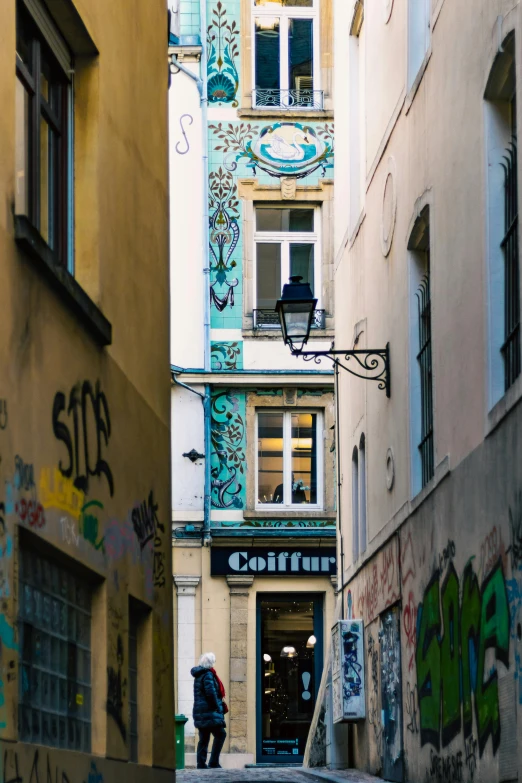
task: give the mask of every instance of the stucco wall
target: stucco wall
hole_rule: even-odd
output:
[[[129,743],[128,662],[129,596],[139,600],[147,614],[140,658],[139,762],[172,770],[173,766],[172,612],[170,534],[170,418],[168,294],[167,71],[165,52],[166,18],[164,3],[77,1],[75,5],[100,55],[76,58],[75,99],[75,278],[112,324],[112,344],[102,349],[62,298],[47,283],[37,266],[16,245],[14,235],[15,116],[15,0],[1,4],[0,25],[2,31],[0,95],[3,109],[0,125],[0,191],[4,200],[0,218],[0,253],[3,273],[0,291],[0,462],[2,668],[0,702],[0,739],[15,742],[18,737],[18,695],[22,680],[18,644],[18,578],[20,545],[52,556],[93,583],[92,658],[92,752],[96,762],[84,755],[40,750],[39,776],[60,770],[64,780],[116,780],[122,776],[121,765],[102,758],[127,761]],[[37,746],[2,744],[3,774],[30,780]],[[64,22],[61,3],[54,3],[58,23]],[[155,773],[141,768],[140,774],[153,780]]]

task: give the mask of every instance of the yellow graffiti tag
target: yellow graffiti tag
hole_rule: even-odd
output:
[[[75,487],[72,480],[64,477],[58,469],[42,468],[40,475],[40,480],[39,484],[40,492],[40,501],[45,509],[50,508],[55,508],[67,513],[78,521],[84,504],[84,493]]]

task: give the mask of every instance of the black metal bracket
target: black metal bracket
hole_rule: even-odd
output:
[[[183,457],[187,457],[190,461],[194,463],[199,459],[204,459],[206,455],[198,453],[194,448],[190,452],[182,454]]]
[[[290,342],[291,355],[301,357],[306,361],[312,361],[316,364],[320,364],[323,358],[328,358],[337,366],[360,378],[377,382],[378,388],[385,391],[389,399],[391,391],[390,380],[390,367],[389,342],[384,349],[348,350],[337,350],[331,349],[324,351],[306,351],[295,349]],[[352,359],[356,360],[349,366],[340,361],[339,356],[343,357],[346,363]]]

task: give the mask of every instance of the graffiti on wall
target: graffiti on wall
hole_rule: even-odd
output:
[[[373,561],[364,571],[360,579],[355,582],[350,590],[351,610],[353,616],[361,616],[366,626],[389,607],[398,601],[400,596],[398,540],[395,536],[376,556]]]
[[[5,430],[7,426],[8,420],[7,406],[7,402],[5,398],[1,398],[0,401],[0,429]]]
[[[235,20],[230,21],[223,3],[219,0],[212,11],[210,24],[207,29],[207,50],[208,54],[207,67],[208,80],[207,84],[208,98],[209,103],[216,103],[231,104],[232,108],[238,106],[237,95],[239,84],[239,75],[236,64],[239,56],[239,27]]]
[[[117,668],[110,666],[107,669],[108,684],[106,708],[109,716],[113,718],[117,726],[124,741],[126,740],[126,728],[123,716],[125,695],[127,684],[127,680],[123,678],[124,648],[122,637],[118,633],[117,642]]]
[[[244,474],[245,466],[245,399],[243,394],[224,391],[213,395],[211,405],[211,442],[212,448],[211,463],[212,485],[212,506],[221,509],[229,508],[236,509],[243,509],[243,484],[240,480],[240,476]]]
[[[114,482],[111,469],[104,455],[111,435],[111,424],[108,401],[97,380],[94,390],[89,380],[71,387],[68,399],[64,393],[59,390],[55,395],[52,412],[52,426],[55,437],[64,444],[67,452],[67,465],[60,459],[59,468],[65,478],[73,478],[75,487],[87,494],[91,477],[105,478],[112,498],[114,491]]]
[[[493,754],[497,752],[500,741],[500,722],[497,667],[491,660],[509,666],[510,612],[502,559],[500,557],[481,584],[473,568],[473,560],[468,561],[460,580],[451,561],[442,582],[440,569],[436,570],[424,592],[422,603],[418,605],[416,663],[421,745],[429,743],[438,751],[447,746],[462,731],[465,739],[471,738],[475,724],[480,758],[488,740],[492,738]]]
[[[2,783],[72,783],[76,781],[83,783],[104,783],[103,774],[98,770],[97,763],[92,760],[88,761],[87,775],[77,775],[68,774],[61,763],[55,760],[52,751],[43,752],[37,747],[32,758],[29,753],[18,754],[18,750],[4,749],[3,756],[0,760],[3,766]]]

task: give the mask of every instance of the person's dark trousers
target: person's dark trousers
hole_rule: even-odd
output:
[[[206,729],[199,729],[199,739],[197,749],[197,768],[206,768],[206,763],[209,743],[211,734],[214,736],[212,748],[209,764],[209,767],[217,767],[219,764],[219,757],[227,735],[226,734],[225,728],[219,726]]]

